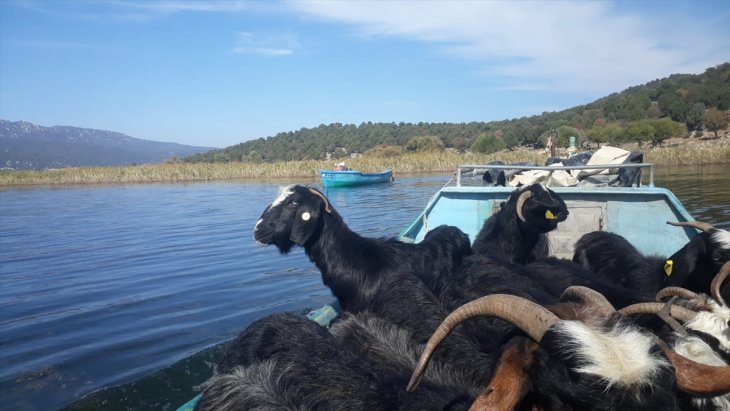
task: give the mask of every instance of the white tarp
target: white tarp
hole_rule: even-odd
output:
[[[601,169],[571,170],[573,171],[563,170],[548,171],[546,170],[527,170],[512,174],[506,183],[511,186],[526,185],[537,183],[542,183],[549,187],[573,186],[578,185],[579,181],[587,176],[599,174],[616,174],[619,168]],[[608,146],[604,146],[595,152],[585,165],[612,164],[623,164],[629,156],[631,152],[616,147]],[[562,163],[556,163],[549,166],[562,166]]]

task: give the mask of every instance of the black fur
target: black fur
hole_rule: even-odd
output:
[[[573,260],[605,279],[622,286],[647,293],[654,294],[662,288],[670,286],[680,286],[696,292],[709,293],[710,283],[724,262],[730,260],[730,251],[714,241],[713,234],[720,231],[716,229],[709,233],[700,233],[674,254],[667,258],[656,256],[644,256],[622,236],[606,232],[594,232],[586,234],[576,242]],[[671,260],[674,264],[670,275],[666,274],[664,267],[667,260]]]
[[[565,203],[556,193],[539,184],[533,184],[513,192],[500,211],[486,220],[472,247],[475,254],[487,256],[496,256],[506,259],[511,262],[526,263],[534,260],[536,256],[533,252],[541,241],[542,235],[556,228],[558,223],[564,221],[569,214]],[[532,196],[525,202],[522,213],[527,221],[523,221],[518,218],[516,206],[519,196],[526,191],[532,192]],[[543,253],[537,256],[547,256],[547,247],[540,247]],[[555,218],[547,218],[546,211],[550,211]]]
[[[365,355],[356,347],[339,341],[324,328],[300,315],[283,313],[269,316],[252,324],[231,344],[217,370],[216,374],[206,385],[203,396],[196,406],[195,410],[259,410],[282,409],[331,410],[339,409],[356,410],[376,409],[411,410],[467,410],[473,399],[470,395],[445,389],[427,381],[422,391],[411,393],[404,391],[410,375],[396,372]]]
[[[336,211],[329,206],[322,194],[307,187],[297,185],[287,188],[287,194],[280,203],[267,207],[254,231],[254,238],[261,243],[276,245],[282,253],[288,252],[295,244],[302,245],[307,255],[321,271],[324,284],[330,288],[344,311],[352,313],[368,312],[412,333],[413,344],[424,344],[448,313],[420,278],[424,278],[426,282],[435,281],[455,269],[468,251],[468,237],[455,228],[436,228],[420,244],[409,244],[393,240],[365,238],[350,230]],[[455,337],[437,351],[435,359],[469,372],[475,385],[483,387],[487,382],[484,370],[491,367],[491,357],[479,352],[473,341],[460,330],[456,330]]]

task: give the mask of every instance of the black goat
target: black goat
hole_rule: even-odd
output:
[[[429,231],[423,241],[417,244],[405,243],[391,239],[365,238],[350,230],[337,211],[332,208],[325,196],[315,189],[296,184],[285,188],[283,192],[264,212],[254,228],[254,239],[260,244],[276,246],[282,254],[286,254],[296,245],[302,246],[310,259],[321,270],[324,283],[332,290],[344,310],[352,312],[369,309],[387,281],[394,275],[403,273],[420,276],[429,285],[442,275],[448,275],[454,268],[459,266],[464,256],[471,254],[468,236],[455,227],[441,226]]]
[[[362,353],[362,348],[341,340],[319,325],[299,315],[284,313],[269,316],[250,325],[231,343],[211,380],[206,383],[202,397],[195,410],[262,410],[279,409],[364,410],[369,409],[398,410],[466,410],[475,397],[462,390],[447,389],[427,380],[423,391],[416,395],[407,393],[405,389],[410,372],[399,372]],[[382,338],[361,328],[365,335],[360,340]],[[414,359],[408,362],[410,371],[417,360],[416,353]],[[346,324],[348,319],[339,323]]]
[[[474,242],[472,247],[474,254],[489,256],[498,256],[506,259],[511,262],[526,263],[534,260],[536,256],[547,256],[547,245],[542,235],[555,229],[558,223],[564,221],[569,214],[565,203],[556,193],[540,184],[533,184],[513,192],[502,206],[502,210],[487,219]]]
[[[518,325],[533,341],[512,341],[497,367],[490,385],[477,399],[474,406],[483,409],[640,410],[652,409],[681,410],[690,405],[682,402],[684,392],[697,396],[721,395],[730,392],[730,367],[714,367],[698,364],[657,343],[654,335],[637,327],[627,318],[615,312],[610,303],[592,291],[579,287],[566,290],[567,295],[559,306],[550,308],[559,315],[529,301],[508,295],[490,295],[462,306],[449,316],[430,339],[408,386],[411,391],[418,386],[422,374],[432,356],[438,356],[433,351],[455,327],[467,319],[476,316],[496,316]]]
[[[680,286],[696,292],[709,293],[711,281],[725,262],[730,261],[730,232],[700,223],[679,223],[703,229],[703,232],[697,235],[678,251],[668,258],[656,256],[645,256],[640,252],[622,236],[607,232],[594,232],[586,234],[576,242],[573,260],[592,271],[599,276],[625,287],[653,294],[665,287]]]
[[[571,286],[585,286],[603,294],[614,306],[621,307],[637,303],[654,301],[653,295],[638,292],[615,285],[596,276],[581,266],[569,260],[564,260],[550,257],[524,264],[513,263],[497,257],[474,256],[467,257],[459,268],[451,277],[451,281],[443,287],[439,296],[442,305],[451,310],[483,296],[495,294],[505,294],[517,296],[547,306],[558,303],[561,295]],[[463,327],[479,344],[481,351],[492,352],[520,331],[512,325],[496,317],[481,317],[465,322]]]
[[[345,312],[356,313],[366,311],[412,333],[412,344],[424,344],[433,331],[448,313],[420,278],[431,281],[449,273],[460,264],[464,255],[470,252],[467,236],[454,228],[435,229],[419,244],[408,244],[393,240],[364,238],[350,230],[325,197],[318,190],[298,185],[288,187],[263,213],[254,230],[254,238],[259,243],[276,245],[282,254],[289,252],[295,244],[302,246],[307,255],[321,271],[324,284],[330,288]],[[460,369],[471,370],[474,383],[481,386],[485,383],[482,365],[489,364],[489,357],[479,353],[473,341],[460,332],[444,349],[443,356]]]

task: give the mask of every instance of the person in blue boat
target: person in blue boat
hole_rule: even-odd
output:
[[[335,163],[334,170],[337,171],[346,171],[350,170],[350,168],[346,166],[345,162]]]

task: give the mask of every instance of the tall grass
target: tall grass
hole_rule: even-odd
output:
[[[0,186],[78,184],[96,184],[147,182],[167,182],[270,178],[317,177],[319,169],[331,169],[334,161],[307,160],[286,162],[257,164],[236,162],[228,163],[171,163],[118,167],[88,167],[55,169],[39,171],[24,171],[0,170]],[[347,160],[348,167],[367,172],[378,172],[391,167],[395,174],[403,174],[454,171],[459,164],[483,164],[497,159],[507,163],[530,161],[542,164],[548,156],[543,152],[536,150],[514,150],[488,154],[461,154],[449,151],[411,154],[405,154],[393,158],[373,157]],[[645,161],[661,165],[695,165],[730,162],[730,140],[702,145],[649,148],[645,150]]]

